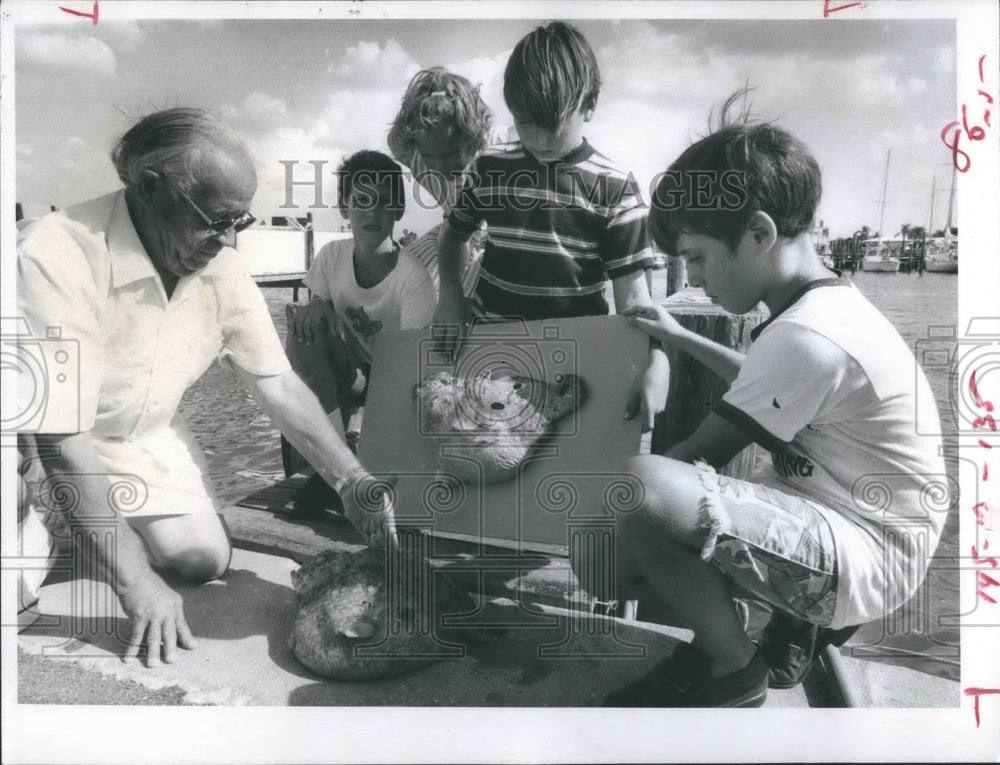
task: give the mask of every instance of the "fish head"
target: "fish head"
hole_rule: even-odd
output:
[[[474,411],[474,417],[494,430],[501,429],[514,433],[535,432],[579,408],[586,397],[586,389],[582,379],[575,375],[560,375],[550,382],[523,375],[498,376],[478,376],[472,380],[472,393],[464,399]]]
[[[537,417],[541,413],[546,395],[546,384],[528,377],[517,375],[504,375],[494,376],[492,372],[487,371],[465,379],[460,400],[464,417],[479,429],[497,431],[514,432],[537,426]]]
[[[495,375],[489,370],[464,378],[445,373],[431,374],[414,387],[414,399],[432,433],[454,433],[480,431],[515,433],[533,433],[581,406],[586,394],[584,383],[577,375],[560,375],[553,383],[522,375]]]

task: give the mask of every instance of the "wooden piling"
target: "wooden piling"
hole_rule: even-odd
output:
[[[690,436],[713,409],[728,389],[728,385],[712,371],[685,353],[668,348],[667,353],[671,371],[670,387],[665,411],[657,417],[652,435],[651,453],[662,454],[672,446]],[[740,316],[730,314],[712,303],[700,289],[687,288],[674,293],[662,304],[681,325],[690,330],[725,346],[745,353],[751,344],[750,332],[768,318],[764,311],[756,310]],[[751,444],[718,472],[735,477],[749,479],[752,475],[757,455],[756,444]]]

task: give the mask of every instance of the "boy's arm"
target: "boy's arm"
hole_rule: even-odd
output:
[[[417,264],[415,268],[401,291],[400,300],[400,329],[404,330],[425,328],[432,323],[437,300],[437,295],[433,283],[427,269]]]
[[[632,325],[644,331],[660,342],[687,353],[713,371],[726,383],[730,384],[735,380],[741,369],[745,358],[744,354],[726,347],[685,328],[661,306],[649,305],[631,307],[622,311]]]
[[[439,296],[433,319],[433,326],[438,327],[458,327],[457,335],[453,329],[448,336],[450,341],[443,351],[453,353],[457,350],[457,344],[465,330],[466,318],[466,309],[461,280],[464,264],[464,256],[467,252],[464,237],[445,223],[439,237],[438,248],[439,278]]]
[[[630,421],[639,413],[643,432],[652,430],[656,416],[664,410],[669,389],[669,364],[663,346],[654,340],[650,345],[648,364],[636,387],[630,394],[625,411],[625,418]],[[651,305],[651,300],[644,270],[635,272],[613,279],[612,284],[616,307],[619,312],[624,308]]]
[[[716,469],[723,467],[752,442],[751,438],[742,430],[714,412],[709,414],[692,435],[667,450],[665,456],[691,463],[697,460],[702,459]]]

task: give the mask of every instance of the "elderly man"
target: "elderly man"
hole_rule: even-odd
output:
[[[18,240],[18,309],[35,337],[46,337],[47,327],[61,327],[62,339],[79,343],[79,389],[49,383],[45,420],[34,437],[47,480],[71,481],[76,499],[71,518],[79,524],[108,517],[113,482],[135,475],[134,508],[113,508],[117,518],[114,542],[99,534],[85,535],[87,551],[112,585],[131,624],[126,658],[135,657],[144,641],[150,667],[175,658],[177,646],[194,647],[180,598],[156,572],[172,569],[191,581],[208,581],[225,573],[232,551],[207,474],[206,460],[176,410],[183,393],[216,359],[239,374],[264,412],[342,497],[348,517],[369,542],[395,540],[391,502],[341,439],[313,394],[291,370],[262,297],[235,251],[235,234],[255,221],[247,210],[256,189],[256,172],[240,137],[206,111],[182,108],[153,113],[130,129],[111,152],[124,189],[21,225]]]

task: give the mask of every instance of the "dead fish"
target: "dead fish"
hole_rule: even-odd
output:
[[[461,656],[461,642],[490,640],[488,631],[442,626],[442,616],[473,613],[477,605],[475,599],[440,572],[432,574],[429,562],[414,553],[401,551],[391,565],[384,549],[367,548],[353,553],[329,551],[315,557],[291,574],[298,610],[288,645],[301,664],[322,676],[343,680],[377,679],[407,673],[449,657]]]
[[[534,447],[556,422],[580,408],[585,401],[587,392],[583,380],[575,375],[567,375],[554,384],[518,375],[494,378],[489,371],[472,378],[456,377],[445,371],[426,377],[414,387],[414,401],[419,410],[421,433],[434,439],[437,459],[444,472],[463,480],[492,484],[511,479]]]

